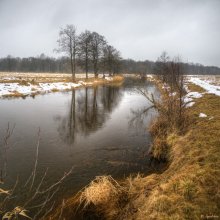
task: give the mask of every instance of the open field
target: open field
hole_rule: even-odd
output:
[[[30,95],[35,95],[50,92],[67,91],[85,86],[92,86],[101,84],[121,82],[123,81],[123,76],[115,76],[111,77],[107,76],[104,79],[102,75],[100,75],[99,78],[94,78],[94,74],[89,74],[87,79],[85,78],[85,74],[76,74],[76,81],[73,83],[71,74],[67,74],[45,73],[18,73],[0,72],[0,97],[22,97]]]
[[[220,75],[200,75],[196,76],[192,76],[198,78],[206,82],[207,82],[212,85],[220,86]]]
[[[32,80],[38,83],[60,82],[71,82],[72,80],[72,75],[69,73],[27,73],[9,72],[0,72],[0,83],[19,82],[22,80],[29,81],[31,82]],[[81,74],[76,74],[77,81],[78,80],[83,79],[85,78],[85,74],[83,73],[79,73]],[[88,74],[89,79],[94,77],[94,74]],[[102,75],[100,75],[100,78],[102,78]]]

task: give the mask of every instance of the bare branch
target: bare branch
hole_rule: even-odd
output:
[[[36,155],[34,169],[32,173],[32,179],[29,191],[31,191],[35,180],[37,167],[38,161],[39,150],[40,136],[40,129],[39,127],[38,134],[38,138],[36,151]]]
[[[63,177],[55,183],[46,189],[42,191],[38,192],[41,194],[42,194],[46,193],[50,191],[63,182],[72,172],[74,167],[73,167],[66,173],[64,173]]]

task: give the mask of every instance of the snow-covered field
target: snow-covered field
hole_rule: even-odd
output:
[[[216,77],[216,80],[213,79],[215,78],[208,77],[210,78],[204,77],[199,76],[201,77],[196,76],[198,77],[191,77],[193,76],[189,77],[188,81],[203,88],[203,89],[206,90],[206,93],[216,94],[214,95],[220,96],[220,78]]]
[[[202,93],[200,92],[189,91],[187,85],[186,86],[186,90],[187,88],[188,92],[184,99],[185,102],[188,103],[187,106],[188,107],[194,106],[195,102],[194,100],[197,98],[200,98],[204,95],[202,94],[209,93],[214,94],[218,96],[220,96],[220,77],[218,76],[188,76],[187,79],[187,83],[192,83],[198,86],[199,86],[205,90],[206,91]]]
[[[200,92],[186,91],[188,92],[184,99],[184,100],[187,104],[187,107],[190,107],[194,105],[195,103],[195,99],[200,98],[205,94],[207,93],[217,95],[215,96],[220,96],[220,76],[189,76],[187,79],[187,83],[192,83],[198,86],[199,86],[205,90],[204,92]],[[204,113],[200,113],[199,116],[201,118],[205,118],[208,116]],[[212,115],[210,118],[209,116],[209,120],[213,119]],[[188,89],[187,85],[186,84],[186,89]]]
[[[35,73],[0,73],[0,97],[15,96],[24,96],[37,94],[42,93],[46,93],[56,91],[65,91],[77,88],[84,86],[90,86],[94,84],[99,82],[98,80],[94,80],[90,82],[83,81],[83,78],[85,78],[85,74],[77,74],[77,83],[70,82],[71,80],[71,74],[67,74]],[[109,82],[113,81],[113,77],[105,77],[105,81],[109,81]],[[94,74],[89,74],[89,78],[94,77]]]
[[[220,75],[206,75],[202,76],[201,75],[197,76],[189,76],[192,78],[196,78],[204,81],[210,83],[208,84],[220,86]]]
[[[4,96],[11,95],[15,94],[28,95],[39,93],[48,92],[57,90],[61,91],[79,87],[83,84],[79,83],[66,83],[59,82],[55,83],[39,83],[39,85],[31,85],[33,84],[25,85],[19,85],[19,83],[0,83],[0,96]]]

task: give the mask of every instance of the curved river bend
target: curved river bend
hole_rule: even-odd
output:
[[[8,123],[12,126],[15,124],[15,128],[13,134],[10,139],[7,151],[7,176],[4,183],[9,186],[13,185],[18,175],[20,185],[24,183],[30,175],[34,165],[36,150],[38,128],[40,127],[40,139],[38,165],[36,175],[41,176],[48,167],[47,184],[51,184],[57,180],[67,171],[73,166],[73,172],[62,185],[62,192],[64,196],[78,191],[97,175],[111,175],[116,178],[120,178],[138,172],[146,173],[150,171],[148,160],[145,155],[150,145],[151,139],[147,129],[151,120],[155,115],[154,111],[150,110],[146,116],[134,121],[130,120],[134,117],[134,113],[150,105],[146,99],[135,91],[138,88],[144,88],[150,92],[155,93],[159,93],[152,83],[129,79],[126,79],[122,86],[101,86],[88,88],[84,88],[70,92],[39,95],[34,98],[28,97],[25,99],[12,99],[8,100],[4,99],[0,100],[0,128],[1,146],[3,146],[3,139]],[[3,159],[1,157],[1,167]]]

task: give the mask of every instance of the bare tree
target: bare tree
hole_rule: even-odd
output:
[[[184,99],[184,95],[185,97],[186,93],[184,86],[184,70],[180,57],[174,57],[171,61],[170,59],[166,52],[163,52],[161,56],[158,59],[155,66],[156,71],[159,78],[166,86],[164,88],[164,92],[166,95],[167,119],[168,118],[170,122],[173,122],[174,126],[180,129],[184,126],[183,125],[185,119],[184,115],[186,102],[185,104]]]
[[[118,72],[120,64],[121,57],[120,56],[120,52],[116,50],[113,46],[107,44],[103,50],[104,55],[103,58],[103,70],[108,72],[110,76]]]
[[[106,44],[106,40],[105,40],[104,36],[100,35],[96,32],[92,32],[91,37],[91,47],[92,63],[95,77],[97,78],[98,77],[98,73],[100,66],[101,56],[103,56],[103,49]]]
[[[189,125],[190,121],[188,116],[186,107],[189,102],[185,102],[184,97],[187,93],[184,86],[185,85],[184,80],[184,67],[179,57],[174,57],[171,61],[165,52],[164,51],[160,57],[159,57],[155,67],[157,72],[156,72],[163,88],[162,96],[158,98],[148,92],[144,90],[139,89],[138,92],[144,96],[153,105],[139,112],[135,112],[135,116],[134,119],[139,118],[144,114],[146,114],[152,107],[156,109],[159,113],[159,115],[150,128],[150,131],[153,137],[153,145],[151,155],[158,160],[167,160],[169,153],[169,145],[167,142],[167,138],[169,133],[175,133],[184,134],[188,125]]]
[[[156,60],[154,71],[157,76],[163,81],[161,82],[165,82],[168,81],[167,76],[168,78],[169,72],[169,70],[168,65],[167,65],[170,60],[170,59],[166,51],[163,51],[160,57],[158,57],[157,62]]]
[[[81,62],[81,66],[82,66],[86,73],[86,78],[88,78],[89,65],[91,57],[91,41],[92,39],[91,32],[87,30],[86,31],[80,34],[79,39],[79,57]]]
[[[71,68],[72,78],[75,82],[76,64],[76,57],[78,50],[78,38],[76,34],[76,30],[75,26],[71,25],[66,25],[66,27],[61,29],[59,33],[59,38],[57,42],[58,42],[59,46],[58,52],[62,52],[66,53],[70,60]]]

